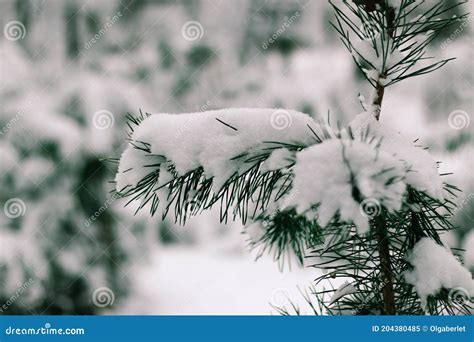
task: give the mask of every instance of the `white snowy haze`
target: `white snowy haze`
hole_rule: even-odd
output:
[[[278,314],[275,307],[297,304],[306,314],[304,296],[319,272],[291,260],[278,264],[267,253],[256,260],[259,251],[250,250],[251,229],[245,230],[239,220],[219,223],[219,207],[187,221],[185,226],[175,224],[173,212],[162,221],[161,212],[151,217],[146,209],[136,212],[136,204],[119,198],[114,191],[118,160],[127,147],[127,114],[166,113],[170,115],[147,119],[164,129],[141,128],[136,135],[166,139],[167,145],[154,146],[156,154],[171,150],[183,172],[202,164],[211,175],[230,176],[236,166],[222,157],[243,145],[257,144],[256,136],[267,131],[258,119],[270,114],[262,110],[245,110],[242,128],[248,135],[236,140],[231,127],[214,129],[212,116],[197,125],[178,113],[198,113],[227,108],[287,108],[293,131],[286,136],[277,129],[262,140],[291,140],[311,123],[323,127],[346,126],[364,111],[360,100],[369,99],[372,91],[330,25],[332,10],[326,1],[120,0],[1,0],[0,11],[0,208],[0,314]],[[463,190],[455,201],[459,205],[450,220],[461,229],[442,237],[448,247],[463,249],[464,264],[474,270],[474,136],[472,14],[469,20],[434,40],[429,47],[430,53],[440,58],[457,57],[439,71],[388,88],[383,105],[383,124],[429,150],[445,179]],[[321,189],[320,197],[331,191],[323,183],[308,182],[309,175],[301,173],[294,202],[301,207],[313,189]],[[271,168],[294,157],[291,153],[273,156],[265,167]],[[124,173],[116,177],[119,185],[138,180]],[[431,178],[435,163],[419,168]],[[400,184],[391,191],[401,196],[406,184]],[[405,183],[425,186],[413,176]],[[424,276],[422,271],[414,270],[409,279]],[[418,166],[426,160],[420,147]],[[390,203],[395,210],[400,204],[398,199]],[[425,297],[431,288],[418,289]],[[427,190],[439,195],[437,186]],[[365,221],[359,223],[362,230],[368,228]],[[194,157],[186,159],[184,151]]]

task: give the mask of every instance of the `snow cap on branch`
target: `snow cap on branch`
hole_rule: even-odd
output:
[[[405,182],[420,191],[425,192],[430,196],[441,201],[444,199],[443,184],[439,175],[437,165],[429,153],[424,149],[415,145],[409,140],[383,123],[376,120],[370,113],[365,112],[360,114],[351,122],[349,126],[356,138],[368,134],[369,137],[373,136],[380,140],[380,150],[385,152],[393,156],[402,163],[408,171],[405,176]]]
[[[257,196],[265,202],[265,210],[269,213],[280,208],[295,208],[298,214],[304,214],[308,220],[317,219],[319,226],[326,227],[335,217],[344,222],[355,224],[360,234],[369,231],[369,221],[384,209],[394,213],[402,208],[407,185],[436,199],[443,200],[443,188],[435,163],[428,153],[377,121],[368,113],[359,114],[350,124],[351,134],[346,131],[334,132],[327,126],[318,124],[306,114],[284,109],[250,109],[242,108],[176,115],[166,114],[152,115],[144,119],[133,132],[130,145],[122,156],[116,178],[118,192],[137,194],[134,199],[143,198],[142,205],[151,200],[155,201],[159,198],[170,203],[177,199],[184,203],[196,201],[205,206],[215,203],[214,198],[208,203],[209,196],[217,196],[224,183],[232,196],[224,206],[229,209],[234,197],[245,213],[245,198],[251,199],[249,205]],[[168,194],[164,186],[182,176],[202,168],[203,179],[182,179],[184,189],[201,189],[198,200],[192,191],[178,196],[176,185]],[[270,178],[259,178],[255,175],[279,171],[285,177],[275,184]],[[235,175],[244,175],[247,183],[241,183],[236,187],[229,187],[230,182],[236,181]],[[204,186],[203,178],[211,181],[212,190],[209,194]],[[250,179],[245,174],[251,169],[255,171]],[[264,198],[260,195],[262,191],[267,193]],[[219,199],[226,201],[221,193]],[[281,190],[273,192],[279,185]],[[183,207],[178,203],[177,210]]]
[[[328,225],[332,218],[339,214],[341,221],[353,223],[357,226],[359,233],[366,233],[369,228],[369,219],[380,213],[382,206],[391,211],[395,211],[401,208],[405,185],[403,179],[405,172],[402,166],[390,155],[373,146],[359,141],[333,139],[310,147],[298,153],[294,173],[293,187],[288,196],[287,206],[295,206],[298,213],[303,214],[310,220],[317,218],[319,224],[324,227]]]
[[[118,192],[128,186],[134,187],[137,183],[149,170],[143,170],[145,165],[155,164],[150,159],[160,157],[172,163],[179,176],[199,167],[203,167],[206,178],[214,178],[214,185],[217,190],[223,183],[235,173],[248,166],[240,160],[233,159],[243,154],[251,156],[262,152],[262,148],[267,148],[271,145],[266,143],[295,143],[305,145],[313,143],[315,138],[308,126],[322,136],[323,134],[319,125],[308,115],[293,110],[277,109],[263,109],[235,108],[177,115],[169,114],[162,114],[152,115],[145,119],[134,132],[132,138],[132,144],[142,146],[146,151],[129,146],[122,156],[116,180]],[[129,176],[132,169],[135,175]],[[142,170],[137,172],[137,168]]]
[[[469,298],[474,296],[474,281],[470,272],[465,268],[462,265],[450,251],[444,247],[437,244],[430,238],[422,238],[415,246],[409,258],[409,262],[415,267],[412,271],[406,271],[404,275],[407,282],[413,285],[422,302],[422,306],[426,307],[428,296],[437,294],[442,288],[451,289],[455,289],[463,292],[463,295]]]

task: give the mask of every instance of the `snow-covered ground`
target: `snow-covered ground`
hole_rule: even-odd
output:
[[[206,248],[194,248],[190,246],[163,247],[151,255],[150,262],[139,266],[130,274],[136,281],[131,294],[115,313],[122,314],[217,315],[221,314],[234,315],[276,314],[271,305],[290,307],[290,301],[300,305],[303,312],[307,308],[297,286],[302,289],[307,288],[318,274],[314,269],[295,267],[291,270],[287,269],[280,271],[276,263],[266,256],[256,261],[250,253],[224,253]]]

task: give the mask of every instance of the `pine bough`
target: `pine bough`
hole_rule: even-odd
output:
[[[241,219],[254,247],[260,248],[260,254],[271,252],[279,263],[292,256],[302,265],[306,256],[312,265],[326,271],[316,281],[313,293],[318,302],[317,306],[307,297],[316,314],[468,314],[473,304],[464,299],[474,297],[474,282],[471,275],[441,242],[440,234],[453,228],[447,218],[454,209],[453,199],[458,189],[442,182],[437,166],[427,151],[378,121],[385,88],[404,79],[434,71],[449,60],[426,64],[425,48],[445,27],[465,18],[442,17],[450,10],[441,3],[427,6],[423,1],[374,1],[344,1],[334,6],[336,20],[333,24],[354,60],[374,89],[373,101],[368,106],[362,98],[363,111],[345,128],[336,128],[296,111],[281,109],[229,109],[177,115],[166,114],[130,116],[129,146],[120,158],[115,188],[119,194],[138,204],[137,211],[148,206],[151,213],[172,214],[177,222],[184,224],[187,218],[219,204],[221,221]],[[337,289],[327,287],[334,278],[344,279],[344,285]],[[422,11],[421,17],[413,18],[413,14]],[[283,313],[291,313],[286,308],[278,308]]]

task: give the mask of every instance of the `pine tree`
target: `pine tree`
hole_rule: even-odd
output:
[[[109,164],[99,159],[108,155],[117,148],[119,140],[115,130],[123,123],[105,108],[117,113],[131,107],[111,98],[96,102],[97,94],[110,91],[111,78],[101,77],[78,65],[80,54],[84,59],[84,44],[89,37],[80,33],[86,17],[78,9],[75,2],[50,2],[6,1],[1,3],[2,15],[14,25],[9,35],[0,43],[2,76],[8,70],[10,78],[2,77],[0,89],[1,106],[0,111],[0,242],[0,314],[93,314],[116,303],[125,296],[129,283],[123,270],[138,248],[124,235],[116,223],[128,225],[128,216],[113,209],[114,196],[109,196],[106,182],[114,172]],[[41,45],[49,49],[43,51],[41,61],[33,56]],[[118,91],[127,93],[136,85],[129,82]],[[145,223],[135,221],[133,234],[144,227]],[[94,91],[89,91],[89,84],[94,84]],[[99,302],[108,296],[110,302]],[[66,91],[56,92],[51,89],[62,89]],[[18,70],[25,74],[19,78]]]
[[[161,211],[163,218],[171,212],[177,222],[184,224],[187,218],[219,204],[221,221],[242,219],[254,248],[260,248],[260,254],[270,252],[281,264],[292,255],[302,265],[306,257],[314,266],[325,271],[316,281],[311,295],[304,295],[316,314],[457,314],[468,313],[471,305],[465,298],[474,294],[473,278],[443,246],[440,235],[454,228],[448,219],[454,208],[452,200],[459,190],[454,186],[442,182],[435,163],[426,150],[405,139],[381,121],[385,89],[401,81],[437,70],[451,59],[434,62],[426,55],[428,45],[447,27],[464,20],[467,16],[449,17],[450,11],[463,3],[447,6],[442,2],[431,4],[410,0],[356,0],[331,3],[335,14],[333,26],[361,72],[373,88],[373,97],[369,104],[360,96],[363,111],[345,128],[331,126],[330,122],[317,122],[305,114],[283,109],[233,109],[175,116],[166,114],[130,116],[129,146],[120,159],[116,182],[117,193],[139,203],[138,210],[148,206],[152,215]],[[427,267],[427,259],[443,254],[442,263],[453,273],[447,278]],[[338,288],[319,289],[334,281],[344,284]],[[430,271],[433,278],[427,283],[425,277]],[[313,306],[311,296],[317,299],[318,306]],[[280,308],[281,313],[289,313],[288,309]]]

